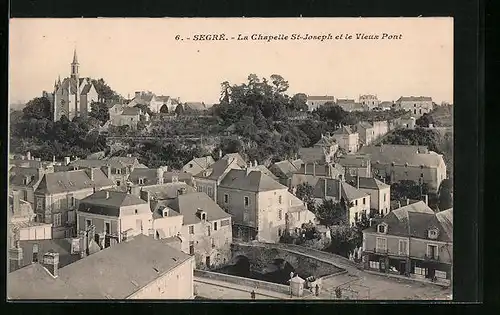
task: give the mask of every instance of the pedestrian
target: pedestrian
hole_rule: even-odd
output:
[[[254,290],[252,290],[251,295],[251,299],[254,300],[256,299],[256,295]]]
[[[319,296],[319,284],[316,284],[315,289],[315,295],[318,296]]]

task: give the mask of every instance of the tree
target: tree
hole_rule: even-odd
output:
[[[298,198],[305,202],[309,210],[314,212],[315,210],[315,205],[313,197],[314,189],[310,184],[306,183],[302,183],[297,186],[295,194]]]
[[[282,76],[277,74],[274,74],[270,76],[272,83],[275,87],[277,93],[282,93],[288,90],[289,86],[289,84]]]
[[[98,120],[102,125],[106,123],[110,118],[109,109],[107,105],[103,103],[97,102],[92,102],[91,105],[91,111],[89,115],[89,116],[94,118]]]
[[[149,114],[147,115],[153,116],[154,114],[151,109],[150,109],[148,105],[144,104],[137,104],[133,106],[136,108],[138,108],[142,110],[142,112],[147,113]]]
[[[308,109],[307,102],[307,95],[303,93],[296,93],[291,99],[290,105],[291,109],[298,111],[305,111]]]
[[[399,201],[406,199],[411,199],[420,200],[422,195],[425,195],[429,193],[428,185],[425,183],[420,184],[414,181],[405,180],[391,184],[391,200]]]
[[[320,119],[328,122],[333,124],[335,128],[342,123],[344,123],[346,118],[347,114],[341,107],[331,102],[327,102],[322,106],[316,109],[314,112]]]
[[[165,103],[160,109],[160,113],[167,113],[169,112],[168,107]]]
[[[111,89],[111,87],[107,84],[103,78],[101,78],[97,80],[93,79],[91,80],[99,96],[99,101],[105,103],[103,102],[119,101],[121,98],[121,96]]]
[[[28,119],[32,118],[37,119],[51,119],[52,110],[50,100],[45,97],[38,97],[29,101],[23,109],[23,114],[24,118]]]
[[[440,185],[438,193],[438,206],[440,210],[444,210],[449,209],[453,207],[453,184],[451,180],[449,179],[444,179]]]
[[[320,205],[316,207],[316,213],[315,211],[316,216],[320,222],[324,225],[329,226],[345,223],[346,219],[346,212],[345,207],[342,206],[341,203],[337,203],[330,199],[325,199]]]
[[[184,113],[184,108],[183,104],[178,104],[175,110],[175,113],[178,115],[183,115]]]
[[[430,124],[434,124],[433,117],[427,113],[425,113],[415,121],[416,125],[427,128]]]

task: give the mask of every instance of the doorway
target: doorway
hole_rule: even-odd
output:
[[[206,260],[205,263],[207,268],[210,268],[211,265],[210,256],[206,256]]]
[[[401,275],[406,275],[406,261],[402,261],[400,262],[400,266],[399,270]]]

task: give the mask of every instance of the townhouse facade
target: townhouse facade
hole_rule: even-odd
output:
[[[446,284],[450,284],[452,276],[453,254],[453,210],[451,209],[436,213],[426,205],[424,201],[420,201],[394,210],[384,217],[382,221],[363,231],[363,262],[364,268],[385,273],[404,275],[413,278],[432,280]]]
[[[376,95],[366,94],[364,95],[360,95],[359,98],[359,103],[360,103],[367,106],[370,110],[376,107],[379,107],[380,101],[377,97]]]
[[[421,96],[416,97],[412,96],[407,97],[401,96],[396,102],[397,107],[404,110],[409,111],[417,118],[421,116],[426,113],[428,113],[433,110],[434,105],[431,97]]]
[[[37,217],[37,222],[42,222],[48,224],[52,224],[52,238],[58,238],[73,237],[76,233],[76,211],[80,200],[100,190],[114,187],[114,182],[110,179],[98,168],[92,168],[83,170],[65,171],[50,173],[44,175],[41,182],[35,191],[35,213]]]
[[[334,103],[335,101],[335,97],[333,96],[307,96],[307,100],[306,102],[308,109],[309,112],[311,112],[326,104],[327,103]]]
[[[348,154],[340,156],[337,160],[337,163],[342,166],[345,170],[344,177],[347,180],[351,180],[357,176],[366,177],[372,177],[371,161],[369,155],[357,154]]]
[[[388,214],[391,209],[390,186],[386,184],[375,178],[369,177],[357,177],[355,181],[355,187],[360,190],[370,195],[370,209],[383,216]]]
[[[372,143],[375,139],[375,129],[373,125],[371,123],[367,122],[360,122],[354,126],[354,131],[358,133],[359,135],[359,142],[360,146],[368,145]]]
[[[359,147],[359,133],[352,131],[350,127],[346,126],[342,126],[333,133],[333,137],[340,148],[341,148],[348,153],[354,153],[358,151]]]

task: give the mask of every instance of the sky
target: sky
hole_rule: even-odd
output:
[[[375,94],[382,101],[396,100],[401,96],[431,96],[436,103],[453,102],[453,18],[288,18],[284,19],[222,18],[201,19],[197,18],[121,18],[31,19],[10,19],[9,91],[10,103],[24,102],[41,95],[43,90],[52,91],[55,79],[69,76],[74,49],[76,48],[80,65],[80,77],[103,78],[116,91],[125,97],[133,95],[135,91],[148,90],[160,95],[179,97],[183,102],[202,101],[209,104],[218,102],[221,82],[228,81],[232,84],[240,84],[252,73],[267,78],[273,74],[279,74],[289,82],[289,96],[301,92],[310,95],[331,95],[336,97],[357,99],[361,94]],[[353,39],[331,40],[290,40],[292,34],[329,35],[351,34]],[[256,34],[289,36],[288,40],[265,41],[237,40],[238,34],[249,35]],[[230,40],[219,41],[192,41],[195,34],[223,34]],[[401,39],[356,39],[356,32],[368,35],[401,34]],[[176,34],[185,40],[175,40]]]

